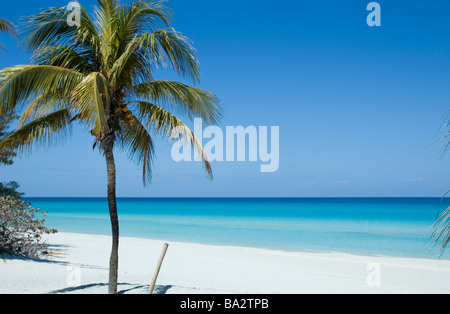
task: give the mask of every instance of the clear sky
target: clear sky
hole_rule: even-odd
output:
[[[173,26],[192,40],[202,64],[201,88],[214,92],[223,102],[224,117],[220,126],[280,126],[280,167],[276,173],[260,173],[260,163],[240,162],[213,162],[214,180],[208,181],[199,163],[173,162],[170,152],[171,146],[165,141],[158,141],[152,185],[143,188],[139,168],[124,155],[117,151],[118,196],[134,197],[199,196],[261,196],[284,197],[442,196],[450,186],[450,156],[441,157],[437,133],[450,106],[450,2],[446,0],[424,1],[385,0],[377,2],[381,5],[381,27],[369,27],[366,22],[368,0],[282,0],[274,1],[258,0],[172,0],[167,3],[174,11]],[[26,196],[106,196],[106,165],[98,151],[92,151],[93,138],[82,130],[75,128],[67,144],[47,150],[39,149],[29,155],[17,159],[14,165],[0,168],[1,181],[17,180]],[[67,5],[67,0],[3,1],[0,16],[16,23],[20,17],[36,13],[48,7]],[[0,68],[28,63],[29,56],[22,51],[15,40],[1,34],[0,40],[8,51],[0,51]],[[175,75],[166,71],[156,74],[160,78],[176,79]],[[96,0],[80,0],[89,12]]]

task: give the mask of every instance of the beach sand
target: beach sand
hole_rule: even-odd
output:
[[[287,252],[258,249],[168,242],[170,245],[157,282],[156,293],[164,294],[301,294],[305,293],[340,294],[443,293],[450,293],[450,261],[442,260],[363,256],[335,253],[321,253]],[[107,236],[59,233],[47,236],[50,251],[63,254],[45,257],[41,260],[14,258],[0,259],[0,293],[37,294],[60,293],[100,294],[107,293],[108,269],[111,239]],[[148,291],[164,242],[154,240],[122,237],[120,245],[119,272],[119,293],[144,294]]]

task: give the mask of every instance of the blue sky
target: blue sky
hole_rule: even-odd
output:
[[[170,156],[171,146],[165,141],[158,141],[152,185],[142,187],[140,169],[122,153],[117,152],[118,196],[142,197],[221,196],[321,197],[406,196],[441,196],[450,186],[450,156],[440,156],[438,131],[450,106],[450,25],[448,1],[408,1],[400,0],[378,1],[382,9],[381,27],[370,28],[366,23],[368,1],[356,0],[337,1],[287,0],[272,1],[234,0],[223,1],[199,0],[172,0],[167,3],[174,11],[173,26],[193,41],[202,65],[201,88],[214,92],[223,102],[224,117],[220,126],[280,126],[280,167],[276,173],[259,173],[259,163],[213,162],[215,180],[208,181],[199,163],[175,163]],[[104,160],[97,151],[92,151],[92,137],[80,129],[75,128],[67,144],[47,150],[39,149],[29,155],[18,158],[13,166],[1,167],[1,181],[17,180],[27,196],[106,196],[106,169]],[[36,13],[48,7],[66,5],[69,1],[55,0],[3,2],[0,17],[16,22],[20,17]],[[0,51],[0,64],[2,68],[18,64],[27,64],[29,56],[20,49],[16,41],[2,34],[0,38],[7,51]],[[162,71],[156,77],[184,80],[167,71]],[[80,0],[89,11],[96,1]]]

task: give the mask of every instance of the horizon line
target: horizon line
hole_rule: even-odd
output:
[[[123,198],[148,199],[316,199],[320,198],[325,199],[352,198],[370,198],[374,199],[379,198],[414,198],[418,199],[423,198],[435,198],[446,199],[441,196],[214,196],[208,197],[196,196],[192,197],[188,196],[177,196],[173,197],[169,196],[117,196],[117,199]],[[22,199],[31,198],[76,198],[107,199],[107,196],[23,196]]]

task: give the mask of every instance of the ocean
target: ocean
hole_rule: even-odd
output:
[[[163,241],[189,242],[215,245],[248,247],[290,251],[323,252],[338,252],[354,254],[405,257],[450,259],[450,254],[446,251],[443,255],[430,237],[432,233],[430,229],[436,219],[439,208],[444,209],[450,205],[447,201],[441,205],[441,198],[118,198],[118,207],[121,236],[157,239]],[[24,198],[35,207],[47,211],[46,226],[63,232],[111,235],[108,207],[106,198]]]

